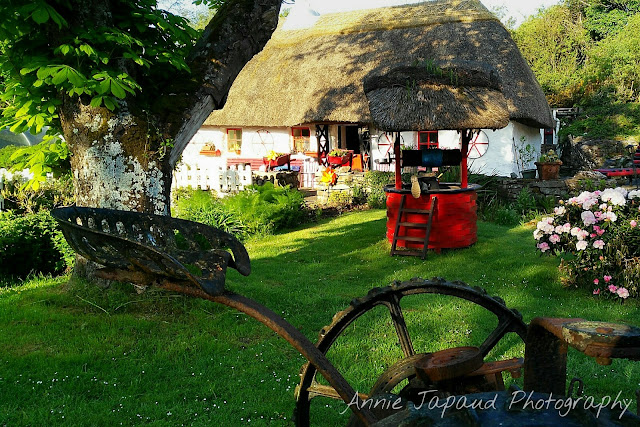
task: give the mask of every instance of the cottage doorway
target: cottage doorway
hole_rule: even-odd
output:
[[[345,128],[346,150],[353,150],[353,154],[361,154],[361,147],[359,134],[358,130],[358,126],[346,126]]]

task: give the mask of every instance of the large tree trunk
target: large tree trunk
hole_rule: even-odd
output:
[[[168,148],[158,133],[151,130],[156,128],[145,119],[126,112],[123,108],[116,115],[105,108],[94,108],[76,104],[66,107],[61,116],[65,137],[73,154],[72,159],[77,205],[84,206],[148,212],[163,215],[169,214],[172,172],[168,159]]]

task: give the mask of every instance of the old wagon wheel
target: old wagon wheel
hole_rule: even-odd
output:
[[[383,164],[388,164],[392,155],[393,157],[394,151],[393,149],[394,145],[394,136],[392,132],[381,132],[377,135],[372,138],[376,140],[376,151],[372,153],[372,157],[376,159],[376,163]],[[401,146],[404,146],[404,139],[400,133],[400,142]]]
[[[366,296],[353,300],[349,307],[335,315],[331,324],[321,330],[319,339],[316,345],[325,355],[345,329],[365,313],[380,305],[384,306],[388,309],[404,357],[385,371],[379,378],[371,391],[370,395],[390,392],[401,382],[415,377],[413,365],[423,354],[416,354],[404,317],[400,302],[404,296],[423,294],[435,294],[451,296],[469,301],[482,307],[495,315],[498,320],[498,324],[479,347],[482,357],[486,356],[507,333],[516,333],[524,342],[527,328],[519,312],[507,308],[503,300],[498,297],[491,297],[481,288],[473,288],[461,282],[450,282],[437,278],[429,280],[417,279],[401,283],[397,282],[390,286],[372,289]],[[316,368],[308,363],[302,367],[300,375],[301,380],[296,390],[296,426],[308,426],[310,418],[310,401],[317,397],[339,398],[333,389],[316,381]]]
[[[483,131],[479,131],[473,138],[469,143],[468,154],[468,159],[476,159],[482,157],[488,150],[489,144],[489,140],[487,134]]]

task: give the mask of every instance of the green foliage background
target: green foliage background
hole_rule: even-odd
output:
[[[581,106],[584,112],[581,117],[563,127],[560,137],[562,142],[568,134],[596,139],[640,140],[640,5],[640,0],[564,0],[557,5],[541,10],[512,32],[513,37],[532,69],[552,107],[566,107]]]

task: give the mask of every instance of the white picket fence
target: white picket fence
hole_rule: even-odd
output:
[[[313,158],[307,158],[309,159],[304,159],[299,176],[300,183],[303,188],[309,188],[313,189],[316,185],[316,174],[318,170],[319,166],[317,159]]]
[[[227,166],[221,163],[215,163],[209,161],[202,163],[183,163],[174,171],[172,188],[179,188],[189,187],[215,191],[219,193],[227,193],[241,191],[247,186],[252,184],[252,171],[250,165],[240,166]],[[319,166],[315,158],[304,159],[300,171],[299,178],[301,187],[308,188],[315,188],[316,180],[316,176]]]
[[[189,187],[207,190],[213,190],[219,193],[224,193],[237,192],[242,190],[247,186],[252,184],[252,176],[250,166],[232,166],[228,167],[220,165],[201,165],[196,163],[190,165],[182,163],[174,172],[173,177],[173,187],[178,188]]]

